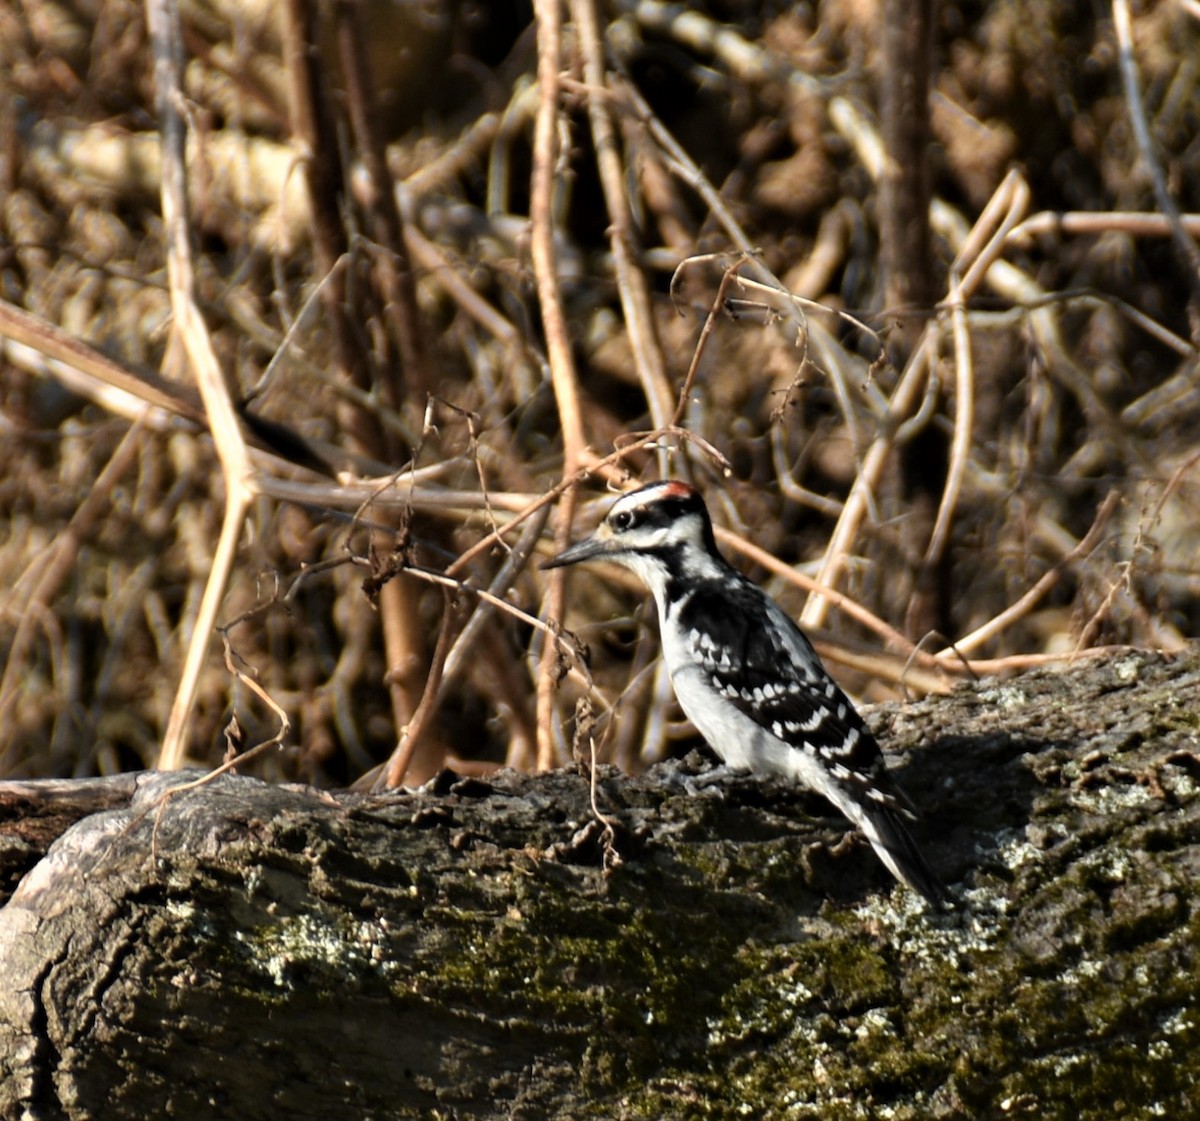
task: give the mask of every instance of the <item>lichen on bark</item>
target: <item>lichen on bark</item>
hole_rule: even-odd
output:
[[[603,769],[597,802],[616,827],[607,860],[584,774],[499,775],[485,783],[445,774],[424,790],[369,799],[227,777],[162,800],[179,776],[143,776],[131,801],[84,814],[31,870],[0,914],[0,960],[9,983],[0,995],[0,1117],[127,1117],[170,1108],[196,1117],[273,1115],[387,1117],[951,1117],[1126,1118],[1187,1115],[1198,1075],[1196,888],[1200,863],[1197,708],[1200,650],[1173,659],[1136,653],[958,690],[953,695],[869,714],[904,783],[925,813],[920,838],[958,898],[954,910],[936,914],[889,880],[865,844],[839,844],[846,827],[818,801],[773,782],[741,778],[692,798],[677,780],[707,763],[696,755],[633,779]],[[0,801],[15,815],[12,783]]]

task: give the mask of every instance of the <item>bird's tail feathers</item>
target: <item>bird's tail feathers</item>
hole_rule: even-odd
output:
[[[931,867],[909,831],[901,815],[902,811],[887,805],[861,805],[861,813],[856,815],[858,824],[881,860],[894,876],[924,897],[930,904],[937,905],[949,900],[948,892],[941,880]]]

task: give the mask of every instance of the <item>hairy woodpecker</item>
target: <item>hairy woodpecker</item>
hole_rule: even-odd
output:
[[[853,705],[829,675],[812,646],[795,622],[761,589],[731,566],[718,551],[709,514],[698,492],[682,482],[660,480],[617,498],[595,533],[542,564],[543,569],[602,559],[630,568],[652,592],[658,609],[662,650],[681,708],[729,768],[786,775],[825,797],[862,830],[891,874],[933,903],[945,899],[945,891],[902,820],[916,817],[911,802],[887,772],[878,744]]]

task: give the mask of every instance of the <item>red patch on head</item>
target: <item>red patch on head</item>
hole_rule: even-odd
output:
[[[666,482],[663,486],[663,494],[669,497],[682,499],[686,499],[695,495],[696,491],[689,485],[680,481],[673,480]]]

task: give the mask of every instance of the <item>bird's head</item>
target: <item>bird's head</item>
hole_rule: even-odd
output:
[[[686,569],[704,570],[719,560],[710,518],[700,494],[687,484],[676,481],[659,481],[623,495],[615,501],[594,533],[543,563],[542,568],[555,568],[593,560],[607,560],[631,569],[656,593],[664,581]]]

